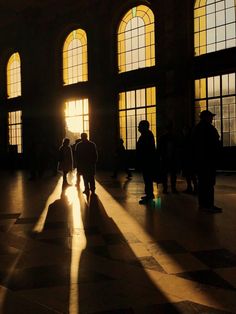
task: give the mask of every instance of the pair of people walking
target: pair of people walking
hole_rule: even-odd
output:
[[[97,149],[96,144],[89,140],[88,139],[87,133],[81,133],[81,140],[76,144],[74,154],[70,145],[70,140],[67,138],[64,139],[62,144],[59,150],[59,161],[58,170],[62,171],[63,175],[63,187],[68,186],[67,177],[68,173],[73,170],[73,165],[75,164],[77,171],[78,176],[81,174],[83,178],[85,190],[84,189],[84,193],[88,195],[90,190],[93,194],[95,191],[95,178],[96,164],[98,157]],[[73,160],[73,155],[74,155],[75,160]],[[80,180],[77,180],[78,185]]]

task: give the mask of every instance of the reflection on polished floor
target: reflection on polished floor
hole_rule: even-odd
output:
[[[80,189],[70,185],[62,194],[61,188],[62,184],[61,178],[46,176],[36,181],[29,181],[26,173],[20,171],[12,174],[1,172],[0,197],[0,313],[42,314],[47,313],[118,314],[143,313],[147,314],[160,313],[236,313],[236,214],[235,210],[236,198],[236,174],[220,174],[217,179],[216,194],[216,204],[224,209],[223,213],[215,215],[198,211],[196,197],[184,193],[164,195],[155,187],[156,200],[148,205],[139,205],[138,201],[143,192],[142,178],[136,173],[130,181],[121,175],[117,180],[111,179],[109,173],[98,173],[96,194],[87,199]],[[183,180],[178,180],[179,192],[185,189]]]

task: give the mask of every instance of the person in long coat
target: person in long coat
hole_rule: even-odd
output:
[[[90,190],[93,194],[95,191],[95,181],[96,163],[98,158],[97,147],[96,149],[96,144],[91,141],[87,139],[87,133],[82,133],[81,136],[81,140],[76,146],[76,159],[77,171],[82,175],[84,183],[85,190],[84,191],[85,194],[89,194]]]
[[[63,172],[63,187],[68,186],[67,177],[68,172],[72,171],[73,169],[73,157],[72,150],[70,146],[70,142],[69,138],[64,138],[62,144],[59,149],[59,157],[58,170]]]
[[[145,188],[145,195],[140,199],[139,204],[145,204],[154,198],[153,187],[154,174],[155,164],[155,141],[153,133],[149,129],[149,123],[146,119],[139,122],[138,130],[141,134],[137,142],[136,149],[138,166],[142,172]]]
[[[214,205],[214,187],[216,180],[216,175],[217,163],[219,159],[220,151],[220,144],[218,131],[216,129],[212,124],[215,114],[207,110],[203,110],[200,114],[200,121],[195,127],[193,131],[193,137],[194,159],[196,171],[198,179],[198,193],[199,209],[205,211],[209,212],[214,213],[222,212],[222,209]]]

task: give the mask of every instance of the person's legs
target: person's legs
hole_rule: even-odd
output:
[[[81,185],[80,184],[80,177],[81,173],[80,175],[79,171],[77,167],[77,174],[76,172],[77,180],[77,186]]]
[[[145,186],[145,194],[148,199],[152,199],[154,198],[153,189],[153,181],[152,174],[150,170],[144,170],[143,173],[143,178]]]
[[[69,185],[68,184],[67,179],[67,175],[68,171],[63,171],[63,186]]]
[[[85,186],[84,193],[89,193],[89,178],[87,174],[83,174],[84,188]]]
[[[90,188],[91,192],[93,192],[94,193],[96,188],[95,185],[95,179],[94,175],[90,175],[89,181],[90,183]]]
[[[198,175],[198,193],[199,207],[202,208],[213,208],[214,206],[214,188],[215,180],[214,173],[209,171],[205,169],[205,171],[200,172]]]

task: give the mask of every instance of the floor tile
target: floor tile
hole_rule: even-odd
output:
[[[195,281],[200,283],[209,285],[226,289],[230,289],[235,290],[235,288],[228,282],[218,275],[217,274],[217,273],[211,270],[198,270],[200,271],[189,272],[177,274],[179,276],[190,280]]]
[[[212,250],[204,251],[193,252],[192,254],[200,260],[207,265],[212,268],[234,267],[236,267],[236,255],[225,249],[220,249],[216,250]]]

